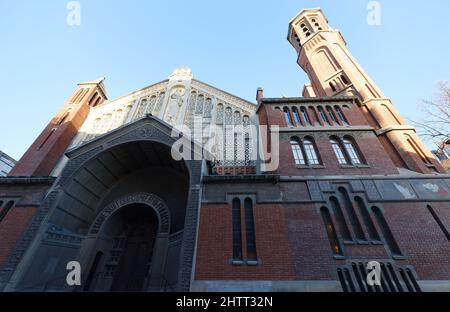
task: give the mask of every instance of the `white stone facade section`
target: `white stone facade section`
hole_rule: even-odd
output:
[[[183,126],[187,126],[192,132],[203,133],[202,137],[203,143],[216,134],[211,133],[209,125],[224,125],[226,112],[232,112],[232,119],[227,121],[227,125],[241,125],[250,121],[251,124],[257,125],[256,115],[257,105],[230,94],[226,92],[194,79],[190,68],[178,68],[170,75],[168,79],[148,87],[113,100],[108,101],[97,107],[91,108],[89,115],[72,144],[70,148],[74,148],[92,140],[99,136],[114,130],[126,124],[150,114],[161,119],[174,127],[181,129]],[[243,150],[233,154],[245,159]],[[244,142],[237,144],[240,149],[244,148]],[[215,154],[221,149],[216,147]],[[245,140],[239,136],[239,141]],[[227,161],[228,166],[233,162]],[[229,144],[229,148],[234,145]]]

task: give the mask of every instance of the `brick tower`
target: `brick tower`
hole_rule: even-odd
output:
[[[97,106],[107,99],[103,82],[104,78],[99,79],[78,84],[74,92],[27,151],[8,176],[49,176],[59,160],[84,122],[89,113],[90,108]]]
[[[411,170],[423,173],[444,172],[443,168],[428,149],[417,136],[414,128],[406,123],[398,112],[390,99],[386,97],[379,88],[357,62],[347,49],[345,40],[338,30],[330,28],[328,21],[321,9],[308,9],[300,12],[290,23],[289,28],[288,39],[298,53],[298,63],[304,71],[308,74],[311,84],[304,87],[303,96],[310,97],[341,96],[349,95],[358,97],[358,104],[363,112],[369,124],[374,127],[380,140],[397,167]]]

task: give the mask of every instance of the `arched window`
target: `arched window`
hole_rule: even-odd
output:
[[[323,107],[319,106],[318,109],[319,115],[322,120],[324,123],[328,123],[329,125],[329,122],[327,118],[324,110]]]
[[[112,118],[112,114],[106,114],[104,117],[103,123],[102,124],[102,128],[100,132],[102,134],[103,134],[109,131],[111,127]]]
[[[233,124],[236,125],[240,125],[242,123],[241,114],[239,111],[235,111],[234,113],[234,117]]]
[[[149,103],[146,110],[146,114],[152,114],[156,104],[157,99],[156,96],[152,96],[150,99]]]
[[[136,117],[139,118],[143,117],[145,113],[147,107],[148,101],[147,99],[144,99],[140,102],[138,110]]]
[[[330,214],[328,209],[326,207],[322,207],[320,210],[322,217],[323,221],[325,225],[329,241],[334,254],[337,255],[343,255],[343,253],[333,222]]]
[[[243,261],[242,242],[242,233],[241,210],[241,202],[239,198],[235,198],[232,202],[232,218],[233,240],[233,261],[237,261],[239,262]]]
[[[335,106],[335,110],[337,114],[340,119],[344,124],[348,124],[348,122],[340,106]]]
[[[211,98],[207,98],[205,104],[204,114],[204,118],[211,118],[212,106],[212,100]]]
[[[95,92],[91,97],[88,103],[89,106],[94,107],[94,103],[96,102],[98,94],[98,92]]]
[[[126,122],[127,122],[129,116],[133,107],[133,105],[132,104],[125,106],[125,111],[123,115],[123,117],[122,124]]]
[[[329,82],[330,87],[334,93],[335,92],[337,91],[337,90],[333,83],[334,82]]]
[[[345,75],[341,75],[341,79],[344,84],[347,85],[349,84],[349,82]]]
[[[302,116],[306,123],[310,124],[311,126],[312,124],[312,123],[310,119],[306,108],[305,107],[301,107],[301,112]]]
[[[246,235],[247,251],[247,260],[252,261],[252,262],[257,261],[256,243],[255,234],[254,216],[253,209],[253,202],[251,198],[246,198],[244,202],[245,218]]]
[[[287,126],[293,126],[293,122],[290,114],[289,108],[286,107],[283,109],[284,113],[285,120],[287,124]]]
[[[117,127],[121,126],[123,119],[123,111],[124,110],[120,109],[116,111],[114,115],[114,120],[111,128],[114,129],[119,128]]]
[[[195,113],[198,114],[203,114],[204,107],[204,103],[205,99],[203,95],[199,95],[197,101]]]
[[[344,137],[344,145],[348,155],[351,161],[354,165],[359,165],[363,163],[362,158],[359,153],[355,143],[354,142],[352,138],[348,137]]]
[[[72,109],[73,108],[69,108],[63,116],[58,123],[58,125],[62,125],[67,119]]]
[[[379,207],[373,206],[372,209],[383,234],[385,240],[391,251],[394,256],[402,256],[402,253],[394,237],[386,220],[385,219],[383,214]]]
[[[434,210],[430,205],[427,205],[427,208],[433,217],[440,228],[441,230],[444,234],[448,241],[450,241],[450,233],[437,214]]]
[[[82,88],[76,92],[72,99],[72,102],[76,102],[81,94],[82,93],[84,92],[84,88]]]
[[[336,157],[340,165],[348,165],[348,162],[341,145],[339,140],[336,138],[331,138],[330,141],[332,147]]]
[[[0,210],[0,222],[2,222],[8,213],[13,207],[15,203],[13,202],[15,201],[8,201],[3,209]]]
[[[360,241],[366,241],[366,238],[363,230],[357,215],[353,206],[353,204],[346,189],[344,187],[340,187],[338,190],[339,193],[350,221],[351,226],[355,235],[356,239]]]
[[[95,102],[93,106],[94,107],[96,107],[98,104],[99,106],[99,104],[102,99],[102,98],[100,95]]]
[[[156,112],[160,112],[162,108],[164,102],[165,96],[166,95],[165,92],[161,92],[158,96],[158,102],[156,108]]]
[[[336,197],[331,197],[330,200],[332,206],[338,223],[339,229],[343,239],[347,241],[351,241],[353,240],[348,227],[342,210],[338,200]]]
[[[306,165],[305,157],[304,156],[299,140],[295,138],[292,138],[291,141],[291,147],[295,161],[295,164],[298,165]]]
[[[297,108],[295,106],[292,110],[293,112],[294,118],[296,122],[297,126],[302,126],[302,122]]]
[[[304,139],[303,143],[306,156],[308,161],[308,165],[320,165],[320,161],[315,144],[312,138],[308,137]]]
[[[223,124],[224,118],[224,108],[223,104],[218,104],[217,107],[216,120],[217,124]]]
[[[379,241],[381,240],[379,235],[372,220],[368,210],[362,198],[358,196],[356,197],[355,198],[355,202],[356,202],[360,212],[360,214],[363,218],[367,230],[370,238],[373,241]]]
[[[326,109],[328,113],[328,114],[333,122],[336,124],[338,124],[338,121],[336,116],[334,112],[332,107],[328,106],[327,105]]]
[[[100,118],[96,118],[93,123],[89,133],[86,138],[85,141],[88,141],[92,139],[100,133],[100,131],[102,123],[102,119]]]

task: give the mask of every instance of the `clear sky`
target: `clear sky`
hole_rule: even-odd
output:
[[[401,0],[381,0],[381,26],[369,26],[367,22],[367,0],[280,0],[276,1],[236,0],[219,1],[211,0],[135,0],[121,1],[99,0],[81,0],[81,26],[69,26],[66,21],[68,12],[66,0],[25,1],[21,0],[0,0],[0,149],[18,160],[72,92],[77,83],[105,76],[108,95],[111,99],[165,79],[176,67],[187,66],[192,68],[195,78],[254,102],[257,87],[264,87],[266,97],[299,96],[307,77],[297,65],[295,52],[286,39],[288,23],[302,8],[322,7],[332,26],[342,31],[351,52],[387,96],[391,97],[402,114],[407,117],[418,117],[417,105],[421,99],[431,99],[436,83],[441,80],[450,80],[450,17],[450,0],[421,1]]]

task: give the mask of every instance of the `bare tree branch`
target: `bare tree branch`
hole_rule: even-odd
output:
[[[416,120],[409,120],[418,130],[418,135],[423,137],[426,141],[432,139],[434,143],[438,142],[442,142],[450,138],[450,82],[439,82],[436,89],[436,93],[433,98],[433,100],[423,100],[420,106],[420,109],[423,114],[423,118]]]

